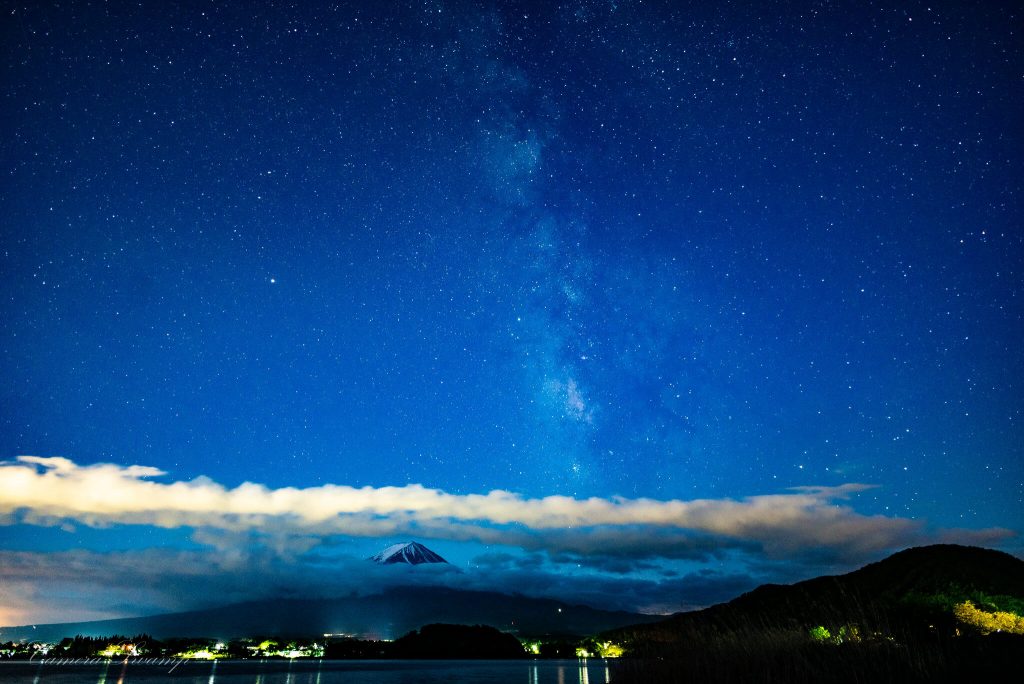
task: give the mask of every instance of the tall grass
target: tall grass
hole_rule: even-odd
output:
[[[618,662],[612,680],[616,684],[743,682],[772,684],[808,682],[858,684],[936,682],[975,682],[998,676],[1013,675],[1012,680],[1024,673],[1024,637],[1005,634],[979,635],[958,635],[954,625],[902,619],[897,622],[869,608],[860,614],[861,622],[851,629],[851,622],[824,624],[833,637],[814,639],[806,624],[780,624],[780,620],[763,618],[738,625],[703,621],[669,627],[656,632],[639,630],[631,636],[625,633],[629,657]],[[836,636],[842,623],[848,625],[841,639]]]

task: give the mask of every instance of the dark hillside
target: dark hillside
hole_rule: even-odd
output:
[[[188,636],[226,639],[256,635],[301,637],[343,633],[370,639],[396,638],[429,623],[487,625],[524,636],[564,635],[583,636],[625,625],[659,618],[635,613],[608,611],[551,600],[489,592],[464,590],[442,587],[396,587],[374,595],[329,599],[284,599],[248,602],[204,610],[153,616],[99,621],[0,628],[0,641],[16,640],[59,641],[62,637],[80,634],[86,636],[147,633],[159,638]]]
[[[879,682],[942,681],[954,674],[963,681],[974,681],[983,673],[997,674],[1017,665],[1024,656],[1024,637],[966,623],[954,614],[955,607],[968,601],[985,611],[1002,611],[1013,619],[1024,611],[1024,561],[999,551],[950,545],[912,548],[847,574],[816,578],[788,586],[764,585],[729,602],[695,612],[678,614],[660,622],[614,630],[605,636],[624,645],[634,660],[626,663],[618,681],[756,681]]]
[[[909,549],[844,575],[820,577],[790,585],[764,585],[729,602],[698,611],[674,615],[665,621],[616,631],[616,637],[630,633],[632,638],[642,638],[646,633],[657,639],[672,638],[673,632],[694,629],[745,629],[755,626],[779,628],[807,628],[836,621],[872,627],[886,627],[914,617],[927,608],[927,598],[945,596],[949,599],[963,600],[972,596],[1024,597],[1024,562],[1006,553],[987,549],[950,545],[937,545]],[[935,611],[943,609],[942,601],[935,601]]]

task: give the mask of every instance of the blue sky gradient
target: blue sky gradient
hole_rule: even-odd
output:
[[[766,495],[793,496],[797,487],[871,486],[813,508],[808,529],[835,515],[883,521],[844,555],[827,538],[776,554],[764,534],[667,526],[702,539],[698,555],[681,539],[661,544],[665,523],[629,531],[660,549],[654,557],[629,557],[629,546],[569,543],[570,527],[557,540],[529,525],[490,540],[429,530],[422,542],[466,568],[484,564],[497,587],[523,585],[628,608],[684,607],[722,600],[765,580],[786,581],[854,566],[907,544],[950,539],[985,542],[1020,554],[1024,512],[1022,408],[1022,61],[1019,12],[1007,4],[928,3],[427,2],[239,5],[13,4],[5,10],[0,272],[0,474],[0,553],[6,554],[8,623],[61,615],[60,586],[81,616],[191,607],[158,587],[217,586],[266,573],[315,590],[325,557],[354,562],[417,530],[396,526],[380,536],[300,529],[272,516],[258,535],[207,518],[154,527],[134,503],[114,514],[19,499],[12,473],[54,474],[50,466],[16,461],[22,455],[69,458],[68,489],[88,498],[92,465],[153,467],[146,481],[282,488],[421,486],[458,497],[502,490],[524,498],[739,502]],[[168,574],[112,601],[99,578],[77,580],[54,570],[66,553],[86,553],[95,568],[135,552]],[[253,594],[273,594],[276,585],[252,580]]]

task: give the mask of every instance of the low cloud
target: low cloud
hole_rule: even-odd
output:
[[[174,482],[157,468],[111,464],[80,465],[64,458],[24,457],[0,465],[0,524],[28,524],[60,527],[134,525],[188,530],[199,549],[137,549],[129,551],[0,551],[0,624],[91,619],[173,611],[261,598],[360,595],[411,582],[552,597],[601,607],[666,612],[724,601],[765,581],[793,581],[830,571],[847,570],[898,548],[937,541],[996,544],[1013,535],[1008,530],[928,530],[922,523],[904,518],[862,515],[848,501],[868,486],[811,487],[740,499],[674,500],[552,497],[530,498],[507,491],[459,495],[421,486],[357,488],[340,485],[274,489],[248,482],[231,489],[206,477]],[[450,566],[428,567],[411,574],[352,555],[356,537],[400,537],[477,542],[488,548],[460,571]]]
[[[395,585],[444,584],[459,580],[460,571],[450,565],[422,566],[414,573],[402,573],[403,567],[377,565],[367,560],[348,556],[308,556],[283,558],[266,550],[223,552],[216,550],[184,550],[158,548],[141,550],[98,552],[78,549],[58,552],[0,551],[0,625],[77,621],[162,613],[219,606],[242,601],[277,598],[329,598],[357,594],[370,595]]]
[[[629,576],[601,574],[549,561],[539,555],[485,554],[462,572],[451,566],[418,566],[415,573],[402,566],[380,566],[354,556],[308,556],[288,560],[264,553],[245,553],[227,558],[215,550],[148,549],[112,552],[77,550],[44,553],[0,551],[0,625],[89,620],[200,609],[251,600],[282,598],[331,598],[379,593],[395,586],[421,585],[513,593],[611,609],[669,612],[728,599],[756,585],[749,575],[712,572],[692,573],[681,576]]]
[[[334,484],[305,488],[272,488],[248,482],[231,489],[203,476],[190,481],[157,481],[166,474],[155,467],[109,464],[79,465],[66,458],[25,456],[0,465],[0,520],[40,525],[65,525],[71,522],[96,527],[123,524],[196,529],[200,540],[213,545],[256,536],[283,553],[307,551],[327,536],[377,537],[403,535],[498,544],[551,553],[639,558],[651,557],[705,559],[728,548],[742,548],[778,557],[825,551],[842,558],[863,557],[935,538],[917,522],[906,518],[861,515],[844,502],[870,486],[854,483],[835,487],[805,487],[777,494],[731,499],[670,500],[552,496],[534,499],[501,489],[482,494],[453,494],[415,484],[400,487],[358,488]],[[990,543],[1013,535],[1008,530],[992,529],[970,532],[943,532],[943,536],[968,541],[978,538]]]

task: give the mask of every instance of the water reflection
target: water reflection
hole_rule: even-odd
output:
[[[607,660],[602,660],[596,663],[594,660],[582,659],[579,665],[579,684],[590,684],[590,673],[592,669],[599,671],[595,673],[595,683],[603,670],[604,680],[605,684],[610,684],[611,680],[610,675],[610,668]]]
[[[100,673],[96,684],[106,684],[107,673],[110,665],[110,661],[109,660],[104,663],[103,668]]]
[[[581,659],[578,663],[577,679],[570,684],[591,684],[591,676],[593,672],[595,682],[601,681],[601,674],[605,684],[610,684],[611,680],[609,664],[607,660],[596,661],[592,659]],[[559,663],[556,673],[558,684],[566,684],[569,667]],[[537,668],[535,665],[532,674],[531,684],[544,684],[538,680]]]
[[[165,659],[122,661],[95,661],[86,664],[78,663],[0,663],[0,682],[15,684],[43,684],[48,681],[64,684],[153,684],[173,678],[181,684],[410,684],[506,684],[511,681],[527,684],[611,684],[609,661],[598,658],[584,660],[488,661],[265,661],[197,661]]]

